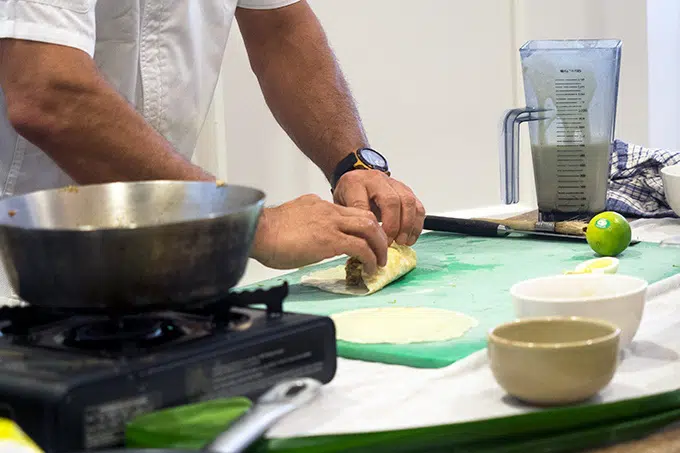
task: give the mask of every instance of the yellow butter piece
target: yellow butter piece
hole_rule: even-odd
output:
[[[563,274],[568,275],[587,274],[592,273],[592,270],[590,269],[585,269],[583,270],[569,270],[563,271]]]
[[[600,257],[583,262],[576,267],[574,271],[577,273],[594,273],[600,274],[602,273],[613,274],[617,272],[619,265],[619,261],[617,258],[609,257]]]
[[[595,260],[594,260],[587,266],[591,269],[595,269],[606,268],[611,266],[615,263],[614,262],[611,258],[603,258]]]

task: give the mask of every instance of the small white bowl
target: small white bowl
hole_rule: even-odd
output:
[[[680,216],[680,164],[668,166],[661,169],[661,174],[666,200],[673,211]]]
[[[605,320],[618,326],[621,330],[620,346],[624,347],[630,344],[638,329],[643,313],[648,282],[639,278],[618,274],[576,274],[542,277],[523,281],[511,286],[510,293],[513,301],[516,318],[554,316],[575,316]]]

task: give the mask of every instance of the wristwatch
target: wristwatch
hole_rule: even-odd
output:
[[[387,161],[382,155],[373,149],[369,148],[360,148],[347,156],[338,163],[332,176],[331,186],[333,190],[341,177],[346,173],[353,170],[361,169],[376,170],[384,172],[389,176],[390,174]]]

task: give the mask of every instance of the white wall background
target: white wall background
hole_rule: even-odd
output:
[[[649,112],[648,116],[649,132],[649,145],[653,147],[666,147],[680,150],[680,85],[680,1],[674,0],[647,0],[647,9],[649,85]]]
[[[466,0],[309,0],[324,26],[359,105],[372,146],[386,154],[396,176],[411,185],[431,213],[499,205],[498,147],[500,118],[505,109],[523,105],[518,48],[527,39],[568,38],[618,38],[624,40],[616,137],[642,144],[659,143],[674,147],[680,139],[677,127],[666,127],[671,120],[678,124],[680,97],[677,87],[670,97],[657,83],[677,81],[678,66],[670,74],[663,71],[669,58],[677,65],[680,3],[675,0]],[[268,193],[268,203],[277,204],[311,191],[329,199],[328,187],[320,172],[312,166],[280,129],[266,107],[255,78],[250,70],[238,27],[233,27],[226,54],[221,85],[197,150],[195,161],[216,172],[230,183],[256,186]],[[533,207],[534,198],[529,152],[523,152],[521,202]],[[245,283],[265,275],[258,266],[251,266]],[[664,33],[672,31],[676,38],[667,46]],[[663,127],[651,123],[652,117],[665,121]],[[665,118],[666,111],[676,112],[674,119]],[[666,25],[652,34],[658,22]]]

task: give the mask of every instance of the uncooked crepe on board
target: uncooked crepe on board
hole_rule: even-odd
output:
[[[382,307],[378,308],[365,308],[337,313],[330,316],[336,327],[336,339],[361,344],[402,344],[445,341],[461,337],[469,330],[478,325],[478,321],[471,317],[454,311],[427,307]]]
[[[416,267],[417,258],[416,253],[411,247],[399,245],[395,243],[388,248],[387,264],[375,273],[370,275],[361,271],[361,282],[357,285],[347,283],[347,268],[352,266],[353,259],[348,259],[347,265],[342,265],[304,275],[301,279],[301,285],[315,287],[331,293],[362,296],[375,293],[412,270]]]

